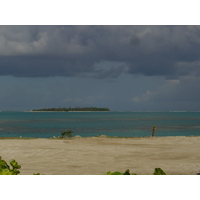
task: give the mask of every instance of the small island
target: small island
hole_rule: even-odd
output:
[[[70,108],[63,107],[65,108],[49,108],[35,109],[31,111],[36,112],[34,111],[38,112],[36,111],[45,112],[49,111],[62,112],[94,112],[105,111],[103,112],[107,111],[105,112],[111,111],[107,108],[103,108],[91,107],[77,107],[73,108],[69,107]]]

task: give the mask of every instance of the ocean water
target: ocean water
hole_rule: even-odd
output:
[[[157,129],[155,133],[156,136],[196,136],[200,135],[200,112],[33,112],[0,112],[0,137],[21,137],[50,138],[54,136],[61,136],[61,132],[69,130],[74,131],[74,136],[79,135],[82,137],[88,137],[102,135],[122,137],[142,137],[151,136],[152,129],[153,125],[156,125]]]

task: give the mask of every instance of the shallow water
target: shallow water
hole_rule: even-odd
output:
[[[60,136],[63,131],[71,130],[74,131],[74,135],[80,135],[81,137],[85,137],[101,135],[124,137],[140,137],[151,136],[152,126],[156,125],[157,129],[155,133],[156,136],[196,136],[200,135],[200,112],[33,112],[0,112],[0,137],[25,137],[48,138],[55,136]]]

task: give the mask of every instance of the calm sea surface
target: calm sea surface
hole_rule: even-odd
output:
[[[48,138],[55,136],[61,136],[61,132],[69,130],[74,131],[74,136],[79,135],[83,137],[102,135],[125,137],[138,137],[151,136],[152,126],[156,125],[157,129],[155,133],[156,136],[195,136],[200,135],[200,112],[34,112],[36,113],[28,112],[0,112],[0,137],[25,137]]]

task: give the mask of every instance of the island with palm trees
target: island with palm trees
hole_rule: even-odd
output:
[[[30,111],[36,112],[38,111],[43,112],[41,111],[45,112],[49,111],[62,112],[97,112],[102,111],[106,112],[111,111],[107,108],[103,108],[93,107],[74,107],[76,108],[68,107],[70,108],[63,107],[65,108],[49,108],[35,109]]]

